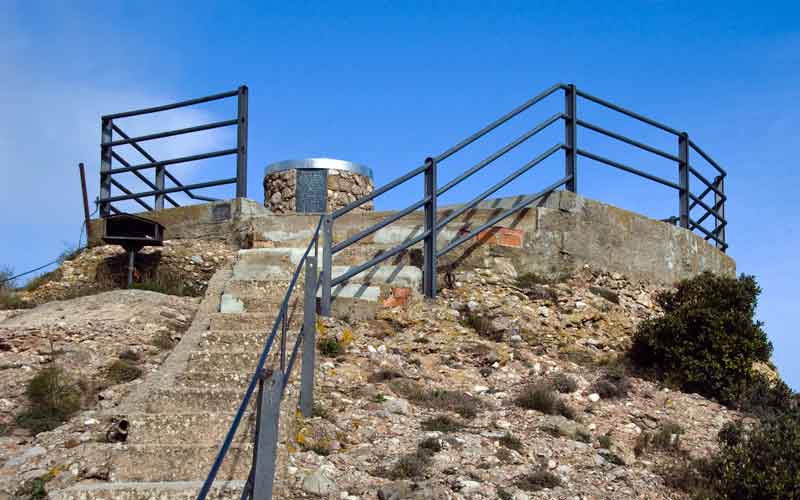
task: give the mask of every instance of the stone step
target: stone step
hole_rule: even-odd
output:
[[[187,413],[210,412],[233,412],[237,410],[244,395],[245,387],[226,387],[206,388],[200,387],[184,387],[160,388],[153,391],[146,400],[144,411],[148,413]]]
[[[127,444],[132,445],[158,444],[163,445],[198,445],[219,446],[226,435],[234,417],[233,410],[229,413],[219,413],[211,412],[168,414],[134,413],[126,415],[129,425]],[[255,424],[254,412],[245,415],[241,422],[235,438],[236,442],[252,442],[253,432]]]
[[[204,362],[198,365],[199,371],[194,367],[190,367],[190,370],[178,374],[175,379],[176,387],[197,388],[240,388],[243,393],[255,370],[255,361],[248,363],[242,363],[240,368],[220,369],[211,370],[205,369],[214,366],[213,362]]]
[[[262,347],[267,339],[271,329],[265,329],[261,330],[211,330],[203,333],[199,343],[199,348],[204,349],[238,349],[243,350],[256,349]],[[299,322],[293,322],[291,328],[299,328]]]
[[[222,301],[234,299],[239,302],[239,309],[230,308],[220,310],[224,312],[268,312],[276,314],[288,289],[289,281],[268,282],[258,281],[231,281],[226,285]],[[298,280],[289,302],[290,308],[302,308],[304,301],[304,281]]]
[[[150,482],[161,481],[192,481],[205,479],[219,450],[219,444],[206,446],[189,444],[183,445],[164,445],[109,443],[88,443],[81,446],[81,455],[86,463],[108,463],[113,481],[146,481]],[[245,480],[248,476],[252,460],[253,446],[249,443],[236,443],[231,445],[217,476],[217,480]]]
[[[232,372],[252,372],[263,349],[263,345],[249,349],[207,349],[195,351],[190,354],[186,367],[186,371],[216,371],[220,370]],[[280,334],[277,334],[267,361],[267,365],[277,361],[280,353]],[[286,338],[286,356],[289,356],[297,338],[298,331],[288,331]]]
[[[380,287],[399,287],[410,288],[413,290],[420,290],[422,283],[422,271],[420,268],[408,265],[378,265],[378,266],[368,269],[350,278],[346,283],[373,285]],[[344,274],[353,268],[349,266],[344,266],[334,265],[332,275],[335,278]]]
[[[271,330],[274,322],[277,311],[273,312],[255,312],[233,313],[212,313],[210,316],[210,330]]]
[[[105,482],[76,484],[67,489],[56,491],[48,491],[48,497],[52,500],[88,500],[92,499],[103,500],[195,500],[202,485],[203,481],[174,481],[168,482],[159,481],[155,482],[117,482],[111,483]],[[237,480],[235,481],[216,481],[207,498],[211,500],[238,500],[245,485],[245,481]]]
[[[373,319],[376,314],[381,296],[381,291],[380,287],[372,286],[361,284],[348,283],[334,287],[332,291],[331,312],[334,317],[359,320],[364,319]],[[321,297],[321,291],[318,291],[317,297]]]

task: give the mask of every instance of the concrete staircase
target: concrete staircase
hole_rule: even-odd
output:
[[[259,355],[279,309],[294,269],[304,250],[296,247],[241,250],[232,270],[218,272],[212,280],[192,326],[162,367],[144,382],[139,391],[113,413],[126,416],[130,423],[129,439],[124,443],[93,442],[82,445],[81,453],[87,463],[104,464],[110,469],[110,481],[82,482],[67,489],[50,493],[50,498],[57,500],[113,499],[138,500],[195,498],[213,462],[252,375]],[[406,255],[398,264],[382,266],[360,274],[334,291],[334,314],[369,316],[379,307],[381,299],[395,287],[419,289],[422,275],[420,268],[411,265]],[[218,475],[209,499],[238,499],[248,475],[253,453],[254,402],[250,408]],[[290,304],[289,345],[293,344],[301,325],[303,313],[303,282],[301,276]],[[341,273],[364,256],[381,249],[361,246],[337,258],[334,275]],[[282,427],[291,420],[298,387],[290,383],[283,407]],[[273,355],[267,366],[276,362]],[[279,451],[279,471],[282,458]]]

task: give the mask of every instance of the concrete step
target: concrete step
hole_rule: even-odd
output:
[[[234,416],[233,410],[229,413],[204,412],[196,413],[166,414],[134,413],[125,415],[130,423],[127,444],[132,445],[158,444],[163,445],[198,445],[219,446],[227,433]],[[245,414],[235,438],[236,442],[251,442],[255,423],[254,412]]]
[[[239,349],[244,350],[257,349],[264,346],[271,329],[265,329],[261,330],[211,330],[203,333],[198,346],[203,349]],[[292,328],[299,327],[299,323],[292,323]]]
[[[368,269],[350,278],[347,283],[374,285],[380,287],[400,287],[411,288],[414,290],[420,290],[422,283],[422,270],[418,267],[407,265],[378,265],[378,266]],[[334,265],[332,275],[335,278],[344,274],[353,268],[349,266],[342,266]]]
[[[154,390],[145,404],[145,413],[187,413],[210,412],[233,412],[237,410],[244,395],[245,387],[232,387],[222,387],[210,388],[194,387],[190,388],[186,387],[162,388]]]
[[[113,444],[99,443],[88,443],[81,446],[81,454],[87,463],[109,463],[113,480],[122,482],[131,481],[192,481],[205,479],[216,456],[220,445],[200,446],[191,444],[181,445],[154,445],[146,444],[140,445],[117,443]],[[230,447],[217,476],[218,480],[245,480],[248,475],[252,459],[253,447],[251,443],[235,443]]]
[[[255,369],[255,361],[248,363],[243,362],[239,368],[207,370],[215,365],[211,360],[197,365],[202,370],[191,369],[176,376],[176,387],[195,388],[215,388],[219,389],[230,388],[240,388],[243,394],[247,385],[250,381]]]
[[[233,372],[250,371],[255,369],[255,364],[263,349],[262,345],[251,349],[207,349],[191,352],[186,368],[187,371],[216,371],[220,370]],[[277,361],[280,351],[280,334],[277,334],[266,364]],[[289,331],[286,337],[286,353],[287,359],[290,354],[298,335],[298,331]]]
[[[48,497],[52,500],[88,500],[92,499],[103,500],[195,500],[202,485],[202,481],[172,481],[170,482],[117,482],[81,483],[60,491],[48,491]],[[217,481],[212,488],[208,497],[209,500],[239,500],[246,481]]]
[[[226,285],[222,301],[234,298],[239,302],[239,309],[230,308],[220,310],[224,312],[269,312],[276,314],[279,306],[282,302],[288,289],[289,281],[266,282],[262,281],[231,281]],[[298,280],[289,303],[291,308],[302,307],[304,300],[304,281]]]
[[[255,312],[233,313],[212,313],[210,316],[210,330],[271,330],[274,322],[277,311],[272,312]]]

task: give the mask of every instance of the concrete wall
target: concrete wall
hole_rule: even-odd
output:
[[[536,201],[534,205],[499,223],[477,240],[469,241],[447,255],[441,264],[472,267],[501,268],[514,273],[535,272],[541,274],[556,274],[588,264],[594,268],[623,273],[632,278],[668,283],[708,270],[719,273],[735,274],[735,264],[732,259],[693,233],[670,224],[647,218],[641,215],[566,192],[560,191]],[[166,226],[166,238],[222,238],[247,246],[292,246],[303,247],[307,244],[318,221],[318,216],[293,214],[279,215],[270,214],[255,201],[240,199],[227,202],[230,207],[230,218],[220,218],[222,204],[195,205],[145,214]],[[438,244],[440,249],[450,241],[490,220],[513,200],[491,200],[481,207],[470,210],[446,226],[440,234]],[[368,237],[364,243],[377,252],[420,234],[423,229],[422,212],[415,212]],[[340,241],[383,219],[392,212],[349,213],[334,223],[334,241]],[[440,211],[440,218],[456,208],[450,207]]]

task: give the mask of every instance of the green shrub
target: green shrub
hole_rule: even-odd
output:
[[[720,448],[717,454],[709,459],[691,462],[665,472],[665,481],[667,485],[690,493],[695,498],[719,500],[728,499],[759,500],[800,500],[800,441],[800,415],[795,410],[765,418],[748,429],[741,422],[725,426],[719,437]]]
[[[419,477],[423,475],[431,465],[431,458],[432,454],[428,449],[419,449],[415,452],[401,456],[394,466],[389,472],[389,478],[394,479],[403,479]]]
[[[28,409],[17,415],[16,420],[17,425],[28,429],[35,433],[51,430],[59,426],[80,409],[80,391],[77,385],[60,367],[50,366],[40,370],[29,382],[26,388],[26,392],[30,405]]]
[[[551,385],[544,383],[527,385],[523,389],[514,400],[515,404],[523,408],[535,410],[548,415],[561,415],[570,419],[574,419],[576,415],[574,409],[565,404]]]
[[[141,358],[140,354],[132,350],[129,349],[124,351],[118,356],[120,360],[125,360],[135,362],[139,361]]]
[[[634,336],[630,357],[638,366],[653,369],[686,392],[696,392],[729,404],[737,400],[743,391],[754,379],[752,364],[757,361],[768,361],[772,351],[772,346],[759,322],[754,321],[753,317],[760,289],[752,276],[741,275],[738,279],[705,272],[693,278],[679,282],[676,290],[664,292],[657,296],[657,301],[664,311],[664,316],[647,320],[640,324]]]
[[[682,426],[674,422],[666,421],[660,424],[658,431],[652,432],[644,432],[638,436],[634,448],[634,454],[638,457],[651,450],[673,451],[680,449],[680,436],[685,432]]]
[[[607,449],[611,449],[613,442],[609,432],[598,437],[598,443],[601,448]]]
[[[187,285],[184,277],[177,273],[161,271],[157,271],[149,274],[140,282],[131,284],[132,289],[151,291],[169,295],[182,296],[198,296],[202,294]]]
[[[440,452],[443,448],[441,440],[431,437],[423,440],[418,443],[418,449],[426,451],[431,453],[431,454]]]
[[[499,444],[504,447],[521,453],[523,449],[523,445],[521,440],[515,437],[509,433],[507,433],[499,439]]]
[[[118,359],[111,363],[106,370],[106,376],[110,382],[117,384],[129,382],[139,378],[143,374],[142,369],[135,365],[129,361],[122,359]]]
[[[318,342],[319,351],[322,355],[330,357],[335,357],[342,354],[344,351],[344,347],[335,336],[331,335],[329,336],[321,337]]]

